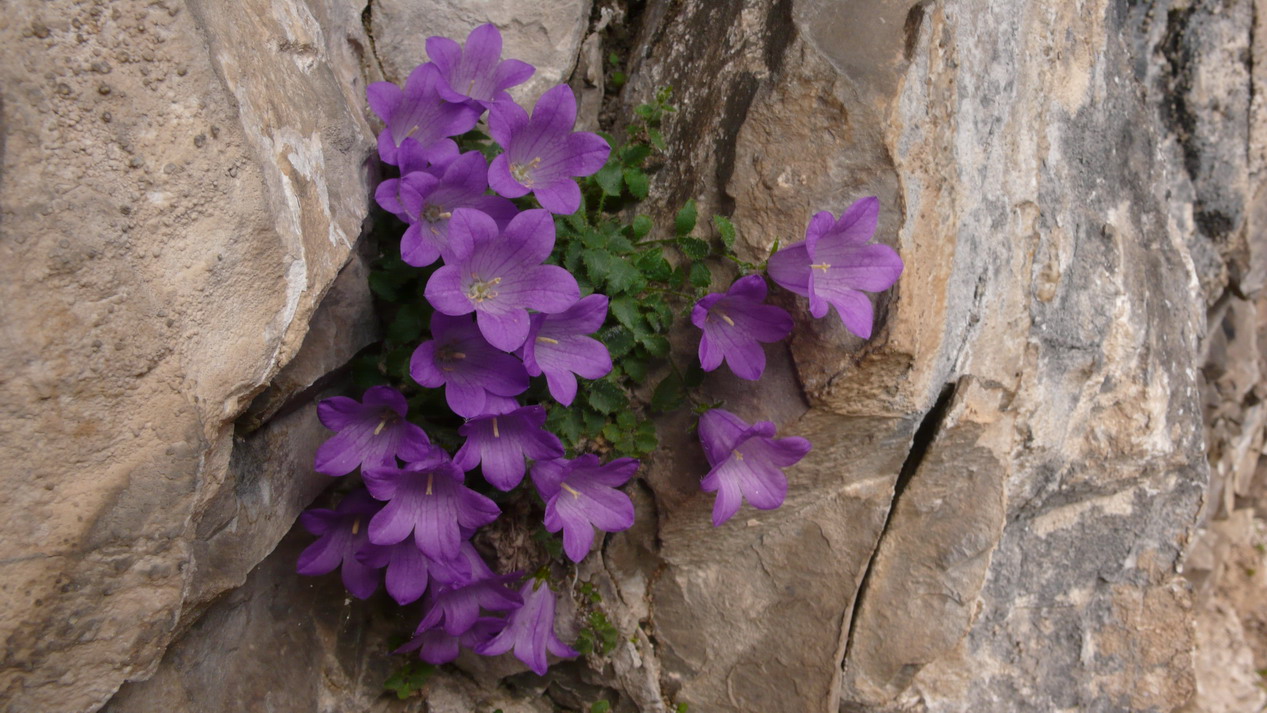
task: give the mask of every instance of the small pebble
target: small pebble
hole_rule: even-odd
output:
[[[98,93],[104,96],[111,94],[111,89],[108,85],[103,83],[98,88]]]
[[[37,21],[31,25],[32,33],[38,38],[43,39],[48,37],[50,33],[50,29],[41,22]]]
[[[105,123],[110,123],[112,120],[112,114],[108,111],[104,111],[101,115],[101,120]]]
[[[63,96],[67,96],[71,94],[71,89],[68,84],[63,83],[59,83],[56,88],[57,93]]]
[[[194,137],[193,141],[194,145],[198,148],[202,148],[206,143],[206,138],[205,134],[199,134]]]
[[[111,65],[104,61],[100,61],[92,63],[91,68],[94,71],[101,74],[107,74],[111,73],[112,69]]]
[[[144,161],[139,157],[133,157],[129,162],[129,166],[133,168],[138,168],[142,166]]]

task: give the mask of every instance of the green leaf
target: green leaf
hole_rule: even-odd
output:
[[[393,320],[387,329],[387,337],[389,341],[396,343],[410,343],[417,342],[421,336],[424,326],[424,313],[423,302],[410,302],[400,306]]]
[[[404,700],[412,696],[422,688],[437,668],[433,665],[415,661],[411,661],[388,678],[384,685],[385,689],[394,693],[399,700]]]
[[[647,365],[644,360],[631,358],[626,358],[620,363],[625,372],[633,382],[639,384],[645,382],[647,375]]]
[[[609,307],[611,314],[623,325],[635,334],[646,332],[646,327],[635,299],[629,296],[619,296],[610,300]]]
[[[616,71],[611,74],[611,82],[613,87],[618,88],[624,85],[628,79],[624,72]]]
[[[624,181],[631,195],[640,200],[645,199],[649,192],[649,181],[645,173],[637,168],[626,168],[623,173]]]
[[[662,358],[668,355],[670,350],[669,342],[664,336],[655,334],[644,335],[640,335],[639,340],[644,347],[653,356]]]
[[[714,225],[717,229],[723,244],[728,251],[733,251],[737,235],[735,227],[731,221],[726,217],[721,215],[714,215],[713,218]]]
[[[645,421],[639,424],[634,440],[636,447],[641,454],[649,453],[655,450],[658,446],[658,438],[655,429],[654,424],[649,421]]]
[[[591,713],[609,713],[611,706],[609,702],[605,700],[599,700],[593,704],[590,708]]]
[[[689,199],[685,205],[676,214],[674,223],[675,231],[678,236],[684,236],[690,233],[694,229],[697,219],[697,209],[694,199]]]
[[[685,401],[686,394],[684,385],[680,377],[675,373],[671,373],[658,384],[653,393],[650,404],[652,409],[659,412],[667,412],[679,408]]]
[[[600,332],[599,339],[607,348],[612,358],[619,358],[628,353],[634,347],[634,337],[625,327],[614,326]]]
[[[656,107],[650,104],[640,104],[634,110],[637,115],[645,120],[650,120],[655,115]]]
[[[638,215],[633,220],[631,226],[633,233],[635,239],[640,239],[646,236],[651,231],[653,224],[650,218],[644,215]]]
[[[614,66],[618,66],[620,62],[620,58],[618,53],[614,52],[609,53],[608,59],[609,63]]]
[[[645,287],[646,280],[643,276],[629,261],[613,257],[607,277],[607,284],[612,293],[626,292],[636,292]]]
[[[686,257],[693,260],[701,260],[708,257],[711,252],[711,250],[707,242],[698,238],[692,237],[680,237],[677,241],[678,246]]]
[[[619,197],[621,193],[622,175],[622,171],[620,166],[614,163],[609,163],[597,172],[595,178],[603,193],[612,197]]]
[[[695,287],[707,289],[711,284],[712,276],[706,264],[701,262],[696,262],[691,265],[689,276],[690,283]]]
[[[662,252],[658,247],[642,252],[635,260],[635,265],[648,280],[664,282],[669,280],[672,275],[673,268],[664,258]]]
[[[617,411],[628,407],[628,399],[622,390],[614,384],[605,380],[591,382],[586,385],[587,398],[591,406],[601,413],[609,415]]]
[[[629,167],[633,167],[640,166],[651,153],[650,147],[645,144],[639,143],[634,143],[623,148],[620,154],[620,159],[623,164]]]
[[[608,279],[614,266],[619,261],[609,253],[603,250],[586,249],[582,254],[582,259],[590,278],[596,282]]]
[[[648,137],[651,142],[659,151],[666,151],[666,143],[661,133],[656,129],[648,127],[647,130]]]

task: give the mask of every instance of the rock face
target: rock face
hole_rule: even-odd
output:
[[[619,713],[673,711],[742,712],[1230,710],[1262,702],[1249,665],[1264,666],[1260,607],[1233,575],[1260,565],[1263,432],[1261,334],[1263,171],[1267,150],[1262,23],[1267,5],[1243,0],[1152,2],[697,0],[598,5],[596,24],[619,23],[629,81],[618,102],[628,108],[670,84],[680,109],[666,129],[672,160],[655,178],[647,213],[666,217],[687,197],[736,220],[748,258],[802,237],[809,215],[876,194],[884,207],[877,239],[897,247],[908,268],[897,287],[877,300],[877,333],[866,343],[784,297],[800,316],[791,347],[770,350],[770,373],[754,388],[715,375],[705,389],[747,419],[767,418],[814,443],[779,511],[745,510],[720,529],[708,523],[712,497],[697,490],[705,466],[682,413],[664,418],[661,449],[632,488],[641,519],[583,567],[624,638],[612,656],[558,664],[544,680],[497,662],[466,660],[431,679],[424,702],[380,698],[390,635],[409,626],[381,604],[346,603],[334,580],[301,580],[290,573],[305,536],[281,537],[324,482],[307,467],[321,434],[309,403],[328,375],[371,338],[362,263],[352,250],[367,203],[372,132],[360,108],[364,82],[407,74],[428,34],[458,35],[489,19],[506,32],[508,48],[547,49],[542,79],[570,80],[578,51],[588,84],[614,33],[589,33],[590,3],[431,3],[243,2],[229,14],[218,3],[59,5],[13,11],[0,25],[4,131],[0,227],[7,260],[2,430],[8,462],[33,464],[4,476],[0,592],[4,592],[0,691],[12,710],[95,710],[128,678],[108,710],[231,711],[266,699],[273,710],[583,710],[602,697]],[[1192,555],[1195,589],[1180,574],[1195,528],[1206,520],[1211,534]]]

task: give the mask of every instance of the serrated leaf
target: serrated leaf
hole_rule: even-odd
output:
[[[632,253],[634,249],[632,243],[622,234],[618,232],[608,236],[607,248],[612,252],[618,254],[627,254]]]
[[[714,225],[717,229],[723,244],[728,251],[733,251],[737,236],[736,230],[734,225],[727,217],[720,215],[713,215],[713,221]]]
[[[649,421],[645,421],[640,423],[634,439],[635,445],[641,453],[648,453],[655,450],[658,446],[658,437],[655,430],[654,424]]]
[[[582,254],[582,260],[591,279],[596,282],[609,279],[613,269],[618,260],[609,253],[603,250],[595,250],[587,249]]]
[[[705,263],[697,262],[691,265],[689,276],[689,280],[692,285],[699,288],[707,288],[711,285],[712,277],[710,272]]]
[[[627,328],[617,326],[602,330],[599,335],[599,339],[607,348],[613,359],[621,357],[628,353],[633,347],[635,342],[633,336]]]
[[[647,130],[648,137],[651,142],[659,151],[666,151],[666,143],[661,133],[654,128],[648,127]]]
[[[604,415],[594,410],[586,410],[582,416],[584,423],[584,433],[591,436],[595,436],[599,434],[603,426],[607,422]]]
[[[622,183],[622,171],[620,166],[614,163],[610,163],[601,169],[595,175],[595,179],[605,195],[612,197],[619,197],[621,193]]]
[[[688,236],[678,238],[677,244],[685,256],[693,260],[701,260],[708,257],[711,252],[711,250],[707,242],[698,238]]]
[[[574,444],[581,439],[582,424],[579,409],[559,406],[550,409],[548,421],[549,430],[562,437],[566,442]]]
[[[684,236],[690,233],[694,229],[697,219],[697,209],[694,199],[689,199],[683,207],[676,214],[674,223],[675,231],[678,236]]]
[[[614,257],[607,276],[607,285],[612,292],[636,292],[645,287],[646,280],[640,272],[628,261]]]
[[[628,407],[628,398],[621,389],[611,382],[604,380],[589,382],[584,390],[591,406],[602,414],[608,415]]]
[[[663,257],[662,252],[658,247],[640,254],[635,261],[635,265],[649,281],[668,281],[672,275],[672,267]]]
[[[629,296],[619,296],[610,300],[609,309],[612,315],[623,325],[635,334],[645,331],[645,323],[642,317],[636,300]]]
[[[649,179],[640,169],[634,168],[626,168],[623,173],[624,183],[628,188],[631,195],[640,200],[645,199],[649,192]]]
[[[585,219],[579,211],[569,215],[556,217],[556,230],[562,233],[569,230],[578,233],[584,231],[586,227]]]
[[[621,365],[630,380],[636,384],[640,384],[646,381],[647,374],[647,365],[645,361],[641,359],[636,359],[627,357],[623,360]]]
[[[639,143],[634,143],[623,148],[620,154],[620,159],[623,164],[630,167],[640,166],[651,153],[650,147],[645,144]]]
[[[639,341],[648,352],[653,356],[662,358],[668,355],[670,350],[670,346],[668,341],[664,336],[657,334],[643,335],[639,337]]]
[[[580,240],[587,248],[596,249],[605,247],[607,242],[607,237],[600,231],[592,228],[588,228],[580,233]]]
[[[605,700],[600,700],[591,705],[590,709],[590,713],[609,713],[611,706],[609,702]]]
[[[653,224],[650,218],[644,215],[637,215],[634,219],[631,224],[632,231],[635,239],[640,239],[646,236],[651,231]]]
[[[685,401],[685,388],[680,378],[674,373],[667,376],[657,385],[653,393],[650,404],[652,409],[659,412],[667,412],[679,408]]]

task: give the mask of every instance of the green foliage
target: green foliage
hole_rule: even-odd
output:
[[[611,623],[603,611],[595,609],[589,613],[574,645],[575,649],[584,655],[595,654],[606,656],[613,651],[622,638],[618,630]]]
[[[590,706],[590,713],[608,713],[611,709],[611,704],[605,700],[599,700]]]
[[[411,661],[391,675],[384,684],[386,690],[395,694],[399,700],[404,700],[416,694],[420,694],[426,683],[436,670],[436,666],[416,660]]]

